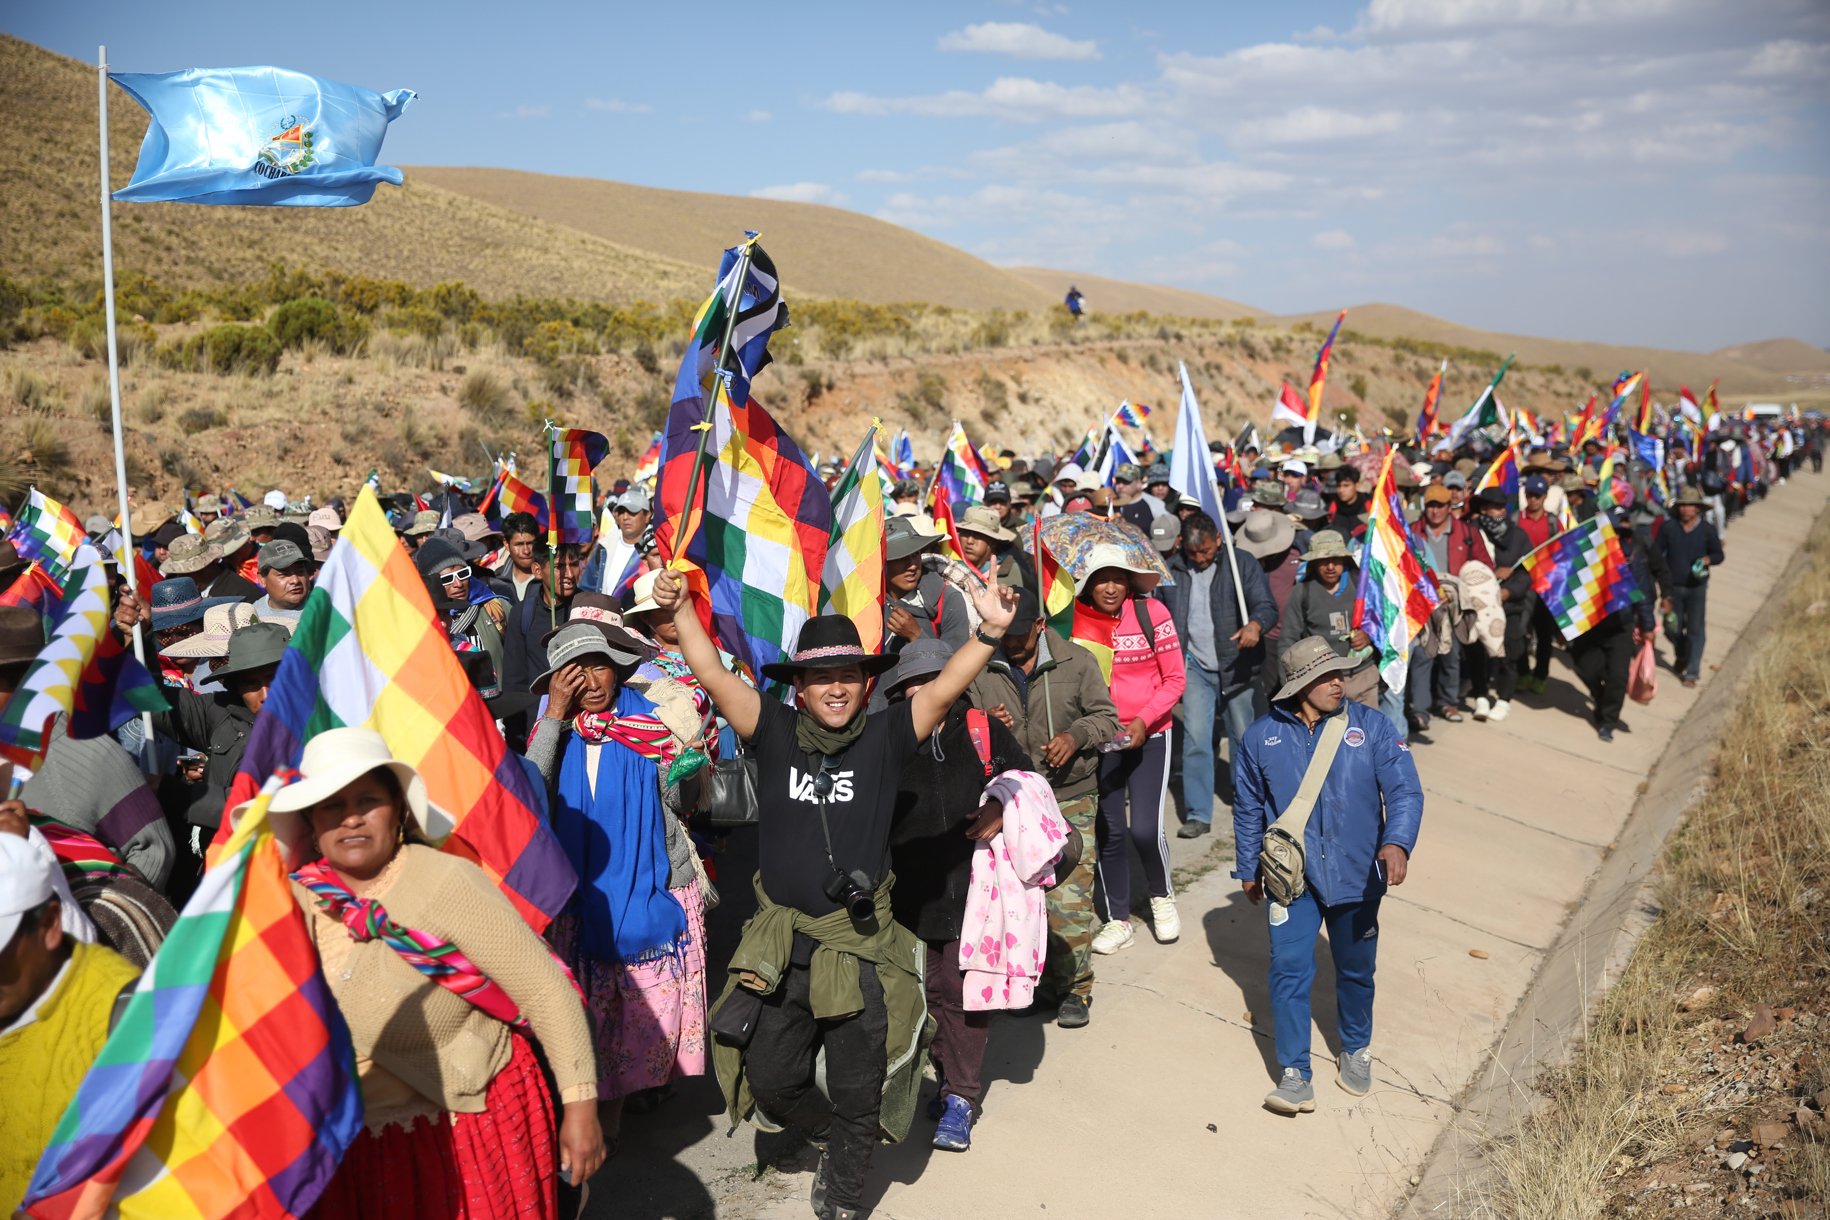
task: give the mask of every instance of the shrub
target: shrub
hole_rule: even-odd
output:
[[[982,371],[977,379],[975,384],[982,401],[983,414],[987,422],[991,422],[1009,407],[1008,387],[1002,380],[991,375],[989,371]]]
[[[137,413],[141,421],[149,425],[161,422],[166,415],[166,396],[162,386],[152,386],[139,395]]]
[[[276,307],[268,319],[267,326],[283,349],[301,348],[309,341],[316,341],[341,354],[349,354],[356,350],[367,336],[367,324],[354,315],[346,315],[330,302],[319,298],[300,298],[287,301]]]
[[[897,406],[918,425],[925,425],[931,416],[944,411],[946,387],[944,380],[936,373],[924,370],[918,376],[914,386],[898,395]]]
[[[504,426],[513,416],[513,395],[507,382],[495,371],[478,369],[466,374],[458,389],[457,400],[460,407],[492,427]]]
[[[1349,387],[1354,395],[1362,401],[1366,400],[1368,387],[1365,375],[1356,372],[1349,378]]]
[[[71,453],[62,421],[39,418],[28,421],[21,432],[22,448],[21,457],[28,460],[40,477],[62,474],[68,470],[71,460]]]
[[[58,406],[54,390],[44,378],[28,369],[16,368],[9,373],[8,388],[12,397],[27,411],[44,414],[54,413]]]
[[[660,365],[653,344],[644,339],[635,348],[632,354],[636,362],[643,370],[651,375],[658,375],[660,371]]]
[[[112,398],[107,379],[105,377],[90,384],[83,394],[79,409],[80,415],[93,421],[106,432],[112,433]]]
[[[429,339],[435,339],[442,335],[446,327],[446,320],[443,315],[425,305],[417,303],[388,311],[382,318],[382,323],[389,330],[406,332]]]
[[[193,407],[182,412],[177,418],[178,428],[187,436],[192,436],[205,431],[226,426],[228,422],[227,416],[221,409],[212,407]]]
[[[595,339],[571,321],[562,319],[546,321],[537,325],[521,345],[524,353],[539,364],[558,365],[569,357],[597,353],[598,345]]]
[[[183,348],[183,364],[196,371],[229,374],[233,373],[272,374],[277,368],[282,350],[279,342],[265,326],[222,324],[206,330],[186,341]]]

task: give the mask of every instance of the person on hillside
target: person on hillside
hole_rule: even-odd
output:
[[[1455,516],[1455,493],[1445,484],[1433,484],[1424,490],[1422,516],[1414,528],[1417,539],[1429,552],[1434,572],[1458,576],[1466,563],[1474,559],[1492,568],[1492,556],[1483,536],[1473,524]],[[1411,730],[1421,732],[1428,728],[1432,714],[1452,723],[1460,722],[1461,644],[1451,637],[1447,651],[1437,654],[1421,648],[1413,650],[1408,677]]]
[[[1570,641],[1571,663],[1588,690],[1592,704],[1591,722],[1601,742],[1612,743],[1615,731],[1623,726],[1619,717],[1625,701],[1628,674],[1634,651],[1655,632],[1654,596],[1668,595],[1673,574],[1664,568],[1664,555],[1647,546],[1632,525],[1629,512],[1616,509],[1613,518],[1624,558],[1642,597],[1633,604],[1609,614],[1588,631]],[[1672,529],[1669,522],[1662,534]]]
[[[1326,638],[1338,656],[1352,661],[1352,667],[1341,671],[1344,697],[1376,710],[1380,705],[1381,685],[1374,651],[1365,632],[1354,625],[1357,566],[1342,535],[1330,529],[1316,533],[1300,559],[1305,566],[1304,578],[1297,582],[1284,602],[1277,639],[1280,674],[1287,663],[1284,657],[1295,644],[1307,638]]]
[[[1316,937],[1325,926],[1335,971],[1340,1045],[1336,1082],[1349,1093],[1363,1097],[1371,1088],[1373,1006],[1379,907],[1387,887],[1403,884],[1419,833],[1424,803],[1421,783],[1410,751],[1386,716],[1344,697],[1341,674],[1356,665],[1321,636],[1297,641],[1286,653],[1288,680],[1276,693],[1272,711],[1249,727],[1242,753],[1234,815],[1235,877],[1254,906],[1264,898],[1259,864],[1266,831],[1296,799],[1308,769],[1332,753],[1302,835],[1305,852],[1303,893],[1287,906],[1272,901],[1268,914],[1271,961],[1269,971],[1276,1059],[1282,1075],[1263,1103],[1274,1112],[1291,1115],[1315,1109],[1309,1046]]]
[[[1002,806],[980,800],[991,777],[1007,772],[1034,770],[1030,759],[1008,727],[960,698],[903,769],[890,836],[891,867],[898,881],[891,900],[894,918],[926,945],[926,996],[938,1026],[928,1054],[936,1069],[937,1095],[928,1113],[937,1123],[933,1146],[946,1151],[968,1151],[981,1093],[981,1077],[991,1013],[966,1009],[960,942],[977,845],[996,836],[1002,824]],[[939,639],[921,639],[908,644],[882,682],[890,703],[909,699],[944,668],[952,653]]]
[[[1224,557],[1217,524],[1203,512],[1195,512],[1183,522],[1182,553],[1169,562],[1173,583],[1161,592],[1185,651],[1184,738],[1182,759],[1184,822],[1177,836],[1189,840],[1210,833],[1216,789],[1215,730],[1221,727],[1229,744],[1229,757],[1236,760],[1243,734],[1254,717],[1254,682],[1264,662],[1263,636],[1277,622],[1278,610],[1262,567],[1246,557],[1235,566]],[[1239,611],[1242,591],[1246,612],[1243,623]]]
[[[1528,619],[1533,598],[1530,575],[1519,563],[1531,549],[1530,536],[1508,516],[1509,498],[1502,488],[1488,487],[1477,493],[1472,501],[1475,510],[1474,521],[1492,552],[1504,618],[1503,655],[1494,658],[1484,648],[1471,650],[1474,661],[1472,677],[1473,715],[1476,720],[1504,721],[1508,716],[1523,664]]]
[[[293,870],[294,892],[354,1046],[364,1125],[317,1203],[314,1214],[375,1220],[440,1215],[508,1220],[557,1218],[559,1174],[577,1184],[592,1175],[605,1159],[590,1036],[579,994],[551,952],[477,864],[428,846],[426,784],[412,766],[392,758],[379,732],[341,727],[320,732],[305,745],[297,779],[272,796],[268,814]],[[563,1110],[557,1122],[547,1077],[517,1019],[538,1039]],[[464,964],[453,973],[435,974],[425,963],[453,951]],[[399,946],[418,943],[429,951],[409,956]]]
[[[1685,488],[1673,502],[1674,519],[1659,530],[1653,543],[1670,572],[1670,581],[1660,608],[1666,616],[1666,634],[1675,651],[1673,669],[1681,674],[1684,687],[1695,687],[1698,683],[1706,640],[1706,613],[1708,584],[1713,568],[1726,560],[1721,540],[1714,524],[1702,519],[1704,504],[1701,494],[1694,488]]]
[[[1048,892],[1049,948],[1037,1006],[1055,1008],[1058,1027],[1081,1028],[1089,1024],[1093,982],[1091,943],[1101,924],[1094,905],[1100,747],[1122,731],[1107,683],[1090,651],[1048,628],[1034,591],[1019,590],[1011,625],[998,652],[970,687],[971,702],[1009,727],[1050,785],[1062,815],[1082,843],[1072,865],[1058,870],[1057,884]]]
[[[1122,727],[1112,750],[1100,756],[1097,879],[1100,912],[1104,922],[1091,945],[1093,953],[1112,954],[1133,944],[1130,845],[1136,847],[1148,886],[1151,929],[1159,944],[1179,939],[1180,925],[1170,871],[1167,794],[1173,712],[1186,683],[1181,645],[1172,618],[1159,602],[1153,611],[1149,595],[1159,582],[1159,574],[1130,560],[1119,547],[1103,543],[1088,554],[1088,573],[1077,584],[1077,597],[1111,627],[1112,663],[1109,688]]]
[[[920,943],[891,918],[892,875],[887,865],[891,819],[903,768],[996,651],[1011,619],[1016,592],[987,584],[975,600],[982,624],[938,673],[906,701],[866,714],[867,681],[894,662],[888,655],[866,653],[849,618],[828,614],[807,619],[789,658],[763,667],[763,677],[795,685],[798,708],[767,698],[724,669],[678,572],[664,571],[653,588],[656,605],[674,612],[682,654],[736,734],[750,741],[756,764],[759,829],[758,912],[745,927],[718,1010],[727,1021],[741,1014],[747,1045],[718,1044],[714,1061],[733,1121],[760,1114],[829,1137],[810,1200],[820,1220],[853,1220],[861,1214],[864,1180],[880,1130],[899,1141],[909,1129],[920,1085],[919,1051],[926,1041],[926,1003],[915,955]],[[825,1050],[827,1107],[810,1105],[816,1048]]]
[[[884,651],[893,657],[908,642],[924,636],[940,638],[956,651],[966,643],[971,627],[964,597],[937,571],[924,570],[922,555],[938,548],[943,536],[930,530],[924,518],[893,517],[885,525],[885,571],[886,599]]]

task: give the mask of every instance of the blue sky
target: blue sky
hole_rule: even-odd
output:
[[[821,201],[901,223],[1002,264],[1033,263],[1196,288],[1280,313],[1386,300],[1489,329],[1701,349],[1785,334],[1830,344],[1830,8],[1816,0],[1402,0],[1337,3],[877,4],[373,3],[324,0],[295,10],[234,3],[60,3],[8,6],[0,29],[85,60],[105,41],[118,69],[147,71],[270,62],[383,90],[411,86],[422,96],[389,135],[388,162],[501,166],[678,188]]]

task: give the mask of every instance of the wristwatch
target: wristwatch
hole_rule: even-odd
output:
[[[982,624],[974,630],[974,637],[981,642],[994,649],[999,648],[1003,636],[986,636]]]

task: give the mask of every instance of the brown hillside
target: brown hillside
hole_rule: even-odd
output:
[[[1809,374],[1830,372],[1830,352],[1795,338],[1783,338],[1729,346],[1712,353],[1716,357],[1780,373]]]
[[[1237,317],[1253,317],[1263,312],[1246,305],[1195,291],[1161,285],[1136,283],[1082,273],[1035,267],[1008,267],[1006,271],[1047,293],[1051,300],[1060,301],[1071,284],[1077,286],[1085,293],[1090,310],[1106,313],[1122,313],[1138,311],[1187,317],[1227,320]]]
[[[819,205],[668,190],[602,180],[562,177],[502,169],[419,167],[409,170],[411,180],[669,259],[707,265],[701,290],[709,288],[710,263],[717,251],[734,243],[746,229],[759,231],[790,292],[886,304],[913,300],[968,309],[1035,309],[1048,306],[1050,298],[1022,280],[952,246],[863,214]]]
[[[1559,366],[1568,370],[1587,368],[1596,382],[1605,381],[1623,369],[1649,369],[1655,393],[1674,398],[1679,383],[1688,383],[1699,393],[1715,377],[1720,377],[1723,394],[1752,394],[1774,389],[1781,381],[1768,369],[1714,355],[1662,349],[1515,335],[1479,330],[1396,305],[1376,303],[1350,306],[1345,328],[1381,338],[1406,337],[1506,354],[1515,351],[1520,361],[1541,366]],[[1336,312],[1291,315],[1277,320],[1289,323],[1307,322],[1324,328],[1332,324]]]
[[[383,275],[421,285],[461,279],[489,297],[519,293],[615,300],[665,300],[703,294],[705,256],[688,266],[409,180],[404,188],[381,187],[367,206],[337,209],[204,207],[178,204],[119,204],[113,209],[117,270],[138,270],[175,285],[203,285],[260,274],[274,259],[308,267]],[[94,69],[15,38],[0,36],[0,112],[7,124],[0,146],[0,242],[6,275],[100,283],[100,265]],[[111,179],[118,188],[131,177],[147,117],[123,92],[111,90]]]

